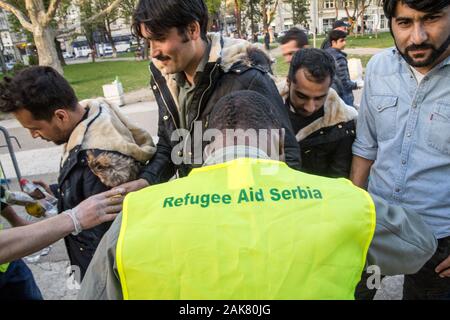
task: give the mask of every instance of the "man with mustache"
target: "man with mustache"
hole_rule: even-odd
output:
[[[430,227],[439,241],[437,252],[417,274],[405,276],[403,299],[450,299],[450,112],[450,2],[446,0],[385,0],[384,5],[384,12],[389,21],[390,29],[397,46],[375,56],[367,65],[365,87],[357,127],[357,135],[353,148],[354,157],[352,167],[351,179],[357,186],[366,187],[368,180],[368,191],[385,199],[392,203],[417,212]]]
[[[150,44],[152,60],[150,64],[151,86],[159,108],[158,142],[156,155],[149,163],[139,179],[123,186],[128,191],[135,191],[147,186],[167,181],[176,174],[182,177],[187,175],[193,167],[200,167],[203,163],[203,148],[207,145],[202,140],[202,132],[208,128],[209,116],[216,103],[222,96],[237,90],[253,90],[262,94],[278,107],[277,115],[286,130],[286,162],[292,167],[299,169],[300,165],[298,146],[292,130],[287,112],[270,73],[271,61],[267,54],[253,44],[241,39],[224,38],[218,33],[207,33],[208,21],[208,10],[204,0],[187,1],[173,0],[139,0],[133,16],[133,33]]]

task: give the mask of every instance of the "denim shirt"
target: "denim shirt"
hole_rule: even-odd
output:
[[[367,67],[365,85],[357,126],[357,135],[353,148],[353,154],[374,161],[370,174],[368,191],[385,199],[389,202],[417,212],[431,228],[438,239],[450,235],[450,56],[430,71],[419,84],[409,66],[396,50],[391,48],[373,57]]]

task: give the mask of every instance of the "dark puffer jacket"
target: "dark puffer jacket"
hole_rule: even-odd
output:
[[[218,34],[210,34],[211,48],[209,60],[199,81],[196,85],[194,95],[191,103],[187,110],[187,131],[181,133],[176,129],[180,129],[179,111],[177,105],[178,88],[172,75],[164,73],[162,66],[158,67],[156,60],[150,64],[151,80],[151,86],[159,107],[159,117],[157,153],[146,167],[141,177],[147,180],[151,185],[167,181],[177,172],[181,176],[186,176],[193,167],[200,167],[203,163],[203,151],[206,144],[201,139],[203,133],[208,127],[208,122],[211,111],[219,99],[231,92],[241,90],[254,90],[266,96],[274,105],[281,123],[286,128],[285,151],[287,164],[296,169],[300,168],[299,146],[296,142],[287,112],[270,73],[270,64],[263,65],[257,64],[249,57],[249,53],[256,48],[245,40],[223,38]],[[186,139],[183,143],[179,142],[188,132],[197,139]],[[270,61],[270,59],[264,59],[258,54],[253,56],[259,61]]]
[[[302,165],[302,171],[313,174],[327,177],[336,178],[340,177],[349,178],[352,158],[352,147],[355,137],[355,123],[357,116],[357,111],[352,107],[348,106],[342,101],[334,90],[331,88],[324,106],[324,115],[303,128],[299,126],[301,116],[289,110],[291,120],[293,127],[297,132],[296,138],[299,143],[301,149]],[[286,107],[290,109],[288,100],[286,100]]]
[[[357,90],[357,83],[351,80],[350,78],[348,66],[347,55],[346,53],[340,50],[329,47],[326,51],[331,54],[334,58],[336,62],[336,75],[340,82],[335,84],[336,88],[340,88],[343,94],[339,93],[341,97],[347,105],[352,106],[354,105],[354,101],[353,90]]]

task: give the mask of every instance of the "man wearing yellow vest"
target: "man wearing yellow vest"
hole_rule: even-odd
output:
[[[412,273],[419,269],[435,251],[436,239],[416,213],[392,206],[354,186],[347,179],[333,179],[306,174],[290,169],[282,160],[284,132],[269,101],[254,91],[237,91],[220,99],[209,117],[209,128],[203,137],[204,141],[212,141],[205,150],[205,167],[193,170],[189,176],[164,184],[156,185],[128,195],[125,200],[123,210],[102,240],[88,270],[78,297],[82,299],[348,299],[354,299],[354,291],[366,262],[378,266],[385,275]]]

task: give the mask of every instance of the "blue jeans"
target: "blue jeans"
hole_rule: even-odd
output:
[[[22,260],[18,260],[10,263],[9,267],[5,273],[0,273],[0,300],[43,300],[41,293],[34,279],[32,272]]]

